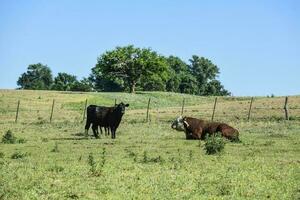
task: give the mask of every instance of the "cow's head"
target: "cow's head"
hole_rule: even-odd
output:
[[[125,104],[122,102],[118,104],[117,104],[115,108],[115,110],[121,113],[122,114],[126,113],[125,112],[125,107],[128,107],[129,105],[130,104]]]
[[[171,128],[176,130],[179,131],[185,131],[184,122],[184,118],[181,116],[178,117],[178,118],[174,120],[171,126]]]

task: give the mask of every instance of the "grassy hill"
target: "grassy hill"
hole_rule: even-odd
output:
[[[9,130],[16,138],[16,143],[12,144],[0,143],[0,199],[193,199],[299,199],[300,167],[300,96],[293,96],[289,98],[291,121],[285,121],[283,111],[284,97],[255,97],[250,122],[246,121],[251,97],[218,97],[215,120],[227,122],[239,130],[242,143],[226,143],[224,152],[214,156],[205,154],[203,149],[204,141],[186,141],[183,133],[171,130],[170,123],[176,116],[180,115],[183,98],[185,99],[184,115],[207,119],[211,119],[215,97],[206,97],[158,92],[141,92],[136,94],[114,93],[81,93],[46,91],[30,91],[0,90],[0,138]],[[113,105],[116,99],[130,104],[117,131],[117,139],[113,140],[103,134],[99,140],[93,138],[90,129],[90,137],[86,138],[83,134],[84,129],[83,114],[86,98],[89,104]],[[151,96],[150,113],[150,122],[145,122],[147,104]],[[14,123],[18,99],[20,102],[20,109],[18,123]],[[53,121],[49,123],[53,99],[55,99]]]

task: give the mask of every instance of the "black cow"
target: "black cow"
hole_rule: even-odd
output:
[[[109,131],[108,126],[106,120],[107,117],[106,117],[109,112],[111,112],[110,110],[114,108],[115,107],[108,107],[92,105],[89,105],[87,108],[87,117],[86,121],[85,130],[86,135],[88,134],[88,130],[91,124],[92,124],[92,128],[94,136],[97,138],[98,138],[98,127],[99,125],[100,129],[102,135],[102,130],[101,126],[105,128],[105,133],[108,133],[109,135]]]
[[[125,112],[125,107],[129,107],[129,104],[125,104],[121,102],[121,103],[116,105],[113,107],[107,107],[92,105],[88,106],[87,111],[87,119],[85,129],[86,135],[91,124],[93,124],[92,126],[93,132],[95,137],[98,138],[98,126],[100,126],[100,129],[102,133],[101,127],[104,127],[108,132],[109,134],[109,128],[111,131],[113,140],[116,136],[115,133],[121,121],[122,117]]]

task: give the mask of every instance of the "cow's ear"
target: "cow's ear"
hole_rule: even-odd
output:
[[[183,120],[183,123],[187,126],[185,127],[189,127],[189,125],[187,121]]]
[[[126,104],[125,107],[129,107],[129,104]]]

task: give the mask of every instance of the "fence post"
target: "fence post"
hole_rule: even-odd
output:
[[[15,123],[17,123],[19,111],[20,101],[19,99],[18,101],[16,114]]]
[[[185,102],[185,98],[183,98],[182,106],[181,113],[181,117],[183,114]]]
[[[215,120],[214,119],[214,116],[217,102],[217,96],[215,99],[213,110],[211,121]]]
[[[87,99],[86,99],[83,113],[83,120],[81,121],[84,121],[86,113],[87,103]]]
[[[285,119],[288,120],[289,120],[289,116],[288,105],[288,97],[285,97],[284,112],[285,110]]]
[[[118,105],[117,104],[117,99],[115,99],[115,103],[114,106]]]
[[[148,123],[149,119],[149,111],[151,98],[150,97],[148,101],[147,112],[146,120]]]
[[[55,100],[53,99],[52,107],[51,111],[50,120],[50,124],[52,121],[53,114],[54,108]]]
[[[250,105],[248,115],[248,122],[250,119],[251,112],[252,108],[253,98],[252,96],[250,103]]]

